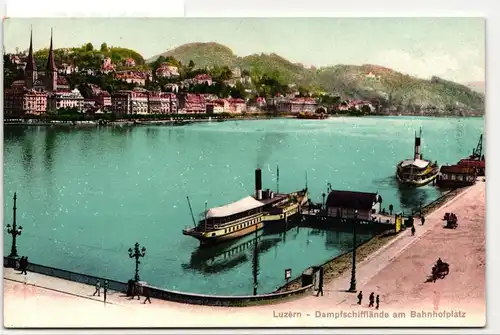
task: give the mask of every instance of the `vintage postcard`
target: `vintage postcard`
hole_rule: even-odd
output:
[[[13,18],[4,20],[4,326],[8,328],[69,327],[484,327],[486,320],[485,285],[485,22],[484,18],[165,18],[159,19],[121,18]]]

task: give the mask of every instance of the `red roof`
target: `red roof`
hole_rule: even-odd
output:
[[[467,159],[463,159],[459,161],[457,165],[465,167],[472,167],[485,168],[485,161],[475,160]]]
[[[199,74],[195,76],[195,79],[198,80],[210,80],[212,79],[210,75],[206,74]]]
[[[238,98],[229,98],[228,101],[229,103],[238,104],[244,103],[246,102],[242,99]]]

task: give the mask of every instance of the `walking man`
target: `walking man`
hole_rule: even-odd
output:
[[[151,305],[150,295],[149,288],[145,287],[143,287],[143,293],[145,296],[146,297],[143,303],[144,304],[145,304],[147,300]]]
[[[19,269],[21,272],[22,275],[24,271],[24,256],[22,256],[19,260]]]
[[[95,293],[94,291],[93,296],[95,296],[97,292],[98,296],[100,296],[100,291],[101,287],[100,284],[100,280],[97,280],[96,284],[95,285]]]
[[[416,231],[414,226],[412,226],[411,231],[412,236],[414,236]]]
[[[357,296],[358,300],[357,304],[360,305],[361,305],[363,296],[362,292],[361,290]]]
[[[320,267],[319,272],[319,288],[316,296],[319,296],[320,292],[322,297],[323,295],[323,278],[324,272],[323,267]]]
[[[103,291],[104,295],[104,303],[106,303],[107,295],[108,287],[109,285],[107,280],[105,280],[104,283]]]
[[[374,305],[374,292],[372,292],[369,297],[369,306],[367,307],[373,307]]]
[[[21,270],[21,274],[27,274],[27,257],[24,256],[23,255],[19,261],[19,269]]]
[[[380,299],[379,301],[379,296],[377,293],[376,300],[376,307],[375,307],[378,311],[379,307],[379,305]]]
[[[425,217],[423,216],[421,216],[421,224],[424,225],[425,221]]]

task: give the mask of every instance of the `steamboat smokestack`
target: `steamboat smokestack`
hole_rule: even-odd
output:
[[[417,159],[421,159],[421,139],[422,131],[420,128],[420,134],[415,136],[415,142],[414,157],[415,161]]]
[[[255,171],[255,189],[256,193],[255,194],[255,198],[258,200],[262,200],[262,173],[260,168],[257,168]]]

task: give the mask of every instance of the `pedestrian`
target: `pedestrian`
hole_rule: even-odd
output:
[[[19,266],[18,268],[20,272],[21,270],[21,274],[23,273],[24,269],[24,256],[22,256],[19,260]]]
[[[360,305],[361,305],[363,296],[362,292],[361,290],[357,296],[358,300],[357,304]]]
[[[367,307],[373,307],[374,305],[374,292],[372,292],[369,297],[369,306]]]
[[[414,236],[416,231],[414,226],[412,226],[411,231],[412,236]]]
[[[145,299],[143,303],[144,304],[145,304],[147,300],[151,305],[150,295],[149,288],[145,287],[143,287],[143,293],[146,298]]]
[[[109,285],[107,280],[105,280],[104,283],[103,291],[104,295],[104,302],[105,304],[107,299],[107,295],[108,287]]]
[[[100,296],[100,291],[101,287],[100,284],[100,280],[97,280],[96,284],[95,285],[95,293],[94,291],[93,296],[95,296],[97,292],[98,296]]]
[[[375,307],[378,311],[379,307],[380,299],[379,300],[379,296],[377,293],[376,300],[376,307]]]
[[[425,217],[423,216],[421,216],[421,224],[424,225],[425,221]]]
[[[320,292],[322,297],[323,295],[323,278],[324,272],[323,267],[320,267],[319,272],[319,286],[318,291],[316,296],[319,296]]]
[[[23,274],[27,275],[28,257],[25,256],[24,259],[23,263],[22,270],[21,274]]]

